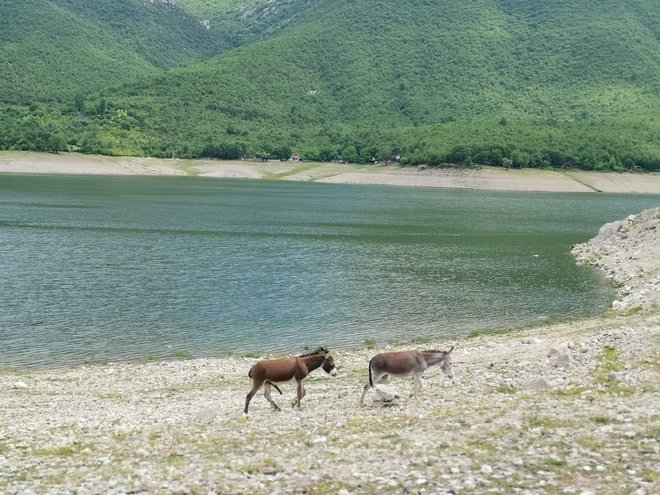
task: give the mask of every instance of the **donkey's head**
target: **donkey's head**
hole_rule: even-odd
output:
[[[324,371],[332,376],[336,376],[337,372],[334,360],[330,353],[328,349],[324,347],[319,347],[315,350],[299,356],[300,357],[314,357],[314,359],[320,359],[321,355],[323,357],[323,361],[321,362],[321,366]],[[318,361],[315,362],[317,363],[314,367],[314,369],[318,366]]]
[[[325,358],[322,364],[322,368],[324,371],[332,376],[336,376],[337,375],[337,371],[333,357],[328,353],[326,355],[325,353]]]
[[[454,374],[453,371],[453,366],[451,356],[452,352],[454,348],[453,345],[450,350],[446,352],[439,365],[442,371],[449,379],[453,379]]]

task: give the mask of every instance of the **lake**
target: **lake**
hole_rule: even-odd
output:
[[[137,361],[253,353],[294,354],[322,344],[332,349],[363,347],[368,340],[380,345],[430,338],[449,340],[481,329],[499,329],[600,314],[607,310],[614,294],[595,270],[577,266],[569,251],[572,244],[588,240],[606,223],[660,204],[660,196],[635,195],[522,193],[397,187],[337,185],[257,180],[223,180],[188,177],[125,177],[0,175],[0,368],[56,367],[109,361]]]

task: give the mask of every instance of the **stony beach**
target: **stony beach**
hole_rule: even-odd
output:
[[[448,494],[651,494],[660,492],[660,255],[660,207],[604,226],[591,242],[573,248],[577,262],[591,264],[601,269],[619,291],[611,311],[602,317],[502,332],[482,331],[460,341],[404,342],[390,347],[333,352],[339,371],[337,378],[316,370],[306,382],[307,393],[300,410],[288,407],[296,394],[293,384],[282,385],[283,396],[273,393],[283,411],[273,411],[260,392],[252,401],[249,416],[241,412],[251,384],[246,372],[258,358],[235,356],[213,359],[136,363],[117,363],[52,370],[0,371],[0,494],[248,494],[252,493],[335,494],[391,493]],[[413,385],[411,378],[392,378],[389,384],[402,398],[385,404],[371,391],[363,407],[358,404],[370,357],[382,350],[413,348],[447,348],[455,345],[453,381],[433,367],[424,375],[422,396],[409,398]]]

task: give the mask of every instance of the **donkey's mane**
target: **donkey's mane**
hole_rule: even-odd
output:
[[[433,349],[427,349],[429,350],[424,350],[420,352],[429,353],[446,353],[449,351]]]
[[[299,355],[298,357],[307,357],[320,354],[326,354],[329,352],[327,348],[323,347],[319,347],[314,351]]]

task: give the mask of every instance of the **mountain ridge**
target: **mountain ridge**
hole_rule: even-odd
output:
[[[575,166],[602,169],[636,168],[657,170],[660,166],[660,141],[652,136],[660,129],[655,117],[660,109],[660,17],[652,1],[636,0],[625,5],[614,2],[559,2],[541,6],[527,0],[436,2],[415,0],[403,6],[380,0],[319,2],[308,0],[284,2],[292,18],[279,24],[274,34],[230,49],[200,61],[88,95],[90,99],[108,101],[110,113],[94,120],[86,111],[72,119],[81,122],[78,136],[61,133],[69,145],[89,152],[164,156],[233,158],[249,155],[281,158],[294,152],[310,159],[345,159],[356,162],[387,158],[398,151],[407,163],[440,163],[447,161],[512,166]],[[189,0],[176,4],[190,10],[195,2]],[[264,9],[269,4],[237,1]],[[118,109],[125,118],[115,118]]]

